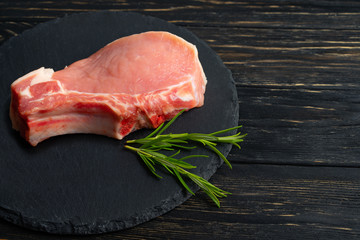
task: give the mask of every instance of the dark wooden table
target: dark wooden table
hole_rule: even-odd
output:
[[[102,10],[123,11],[132,11],[160,18],[188,29],[205,41],[216,51],[233,74],[239,96],[240,116],[239,123],[244,125],[243,131],[249,134],[241,150],[233,149],[229,156],[234,170],[229,170],[224,164],[212,178],[210,182],[233,193],[230,197],[221,200],[223,206],[219,209],[210,204],[204,194],[200,193],[166,214],[136,227],[119,232],[85,237],[87,239],[360,239],[360,64],[360,1],[295,0],[289,1],[205,1],[129,1],[125,0],[81,1],[34,1],[2,0],[0,4],[0,43],[42,22],[73,13]],[[24,229],[0,220],[0,239],[85,239],[83,237],[51,235]]]

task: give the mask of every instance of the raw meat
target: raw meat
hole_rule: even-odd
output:
[[[163,122],[170,119],[183,109],[189,109],[202,106],[204,102],[205,85],[207,81],[198,57],[197,48],[180,37],[167,32],[146,32],[121,38],[109,44],[88,58],[80,60],[62,70],[55,72],[51,69],[43,67],[29,73],[13,82],[11,89],[10,117],[12,121],[12,126],[33,146],[50,137],[63,134],[76,133],[91,133],[104,135],[118,139],[121,139],[132,131],[142,128],[156,128]]]

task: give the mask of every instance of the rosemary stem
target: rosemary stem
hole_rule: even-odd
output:
[[[230,193],[219,188],[213,185],[205,179],[185,169],[194,169],[197,167],[183,160],[190,158],[199,157],[209,157],[206,155],[190,155],[178,159],[174,157],[181,152],[179,149],[183,150],[184,149],[189,150],[197,147],[196,143],[200,143],[214,152],[231,168],[232,168],[231,164],[221,152],[216,148],[217,144],[231,144],[240,148],[239,144],[247,134],[240,135],[240,132],[234,135],[226,136],[216,136],[239,128],[242,126],[238,126],[222,130],[208,134],[200,133],[176,133],[162,134],[175,120],[184,110],[180,112],[171,120],[166,124],[163,123],[149,135],[144,138],[125,141],[128,144],[136,144],[140,147],[135,147],[128,145],[123,146],[127,149],[136,152],[155,176],[162,178],[155,171],[155,165],[162,166],[178,179],[183,186],[191,193],[194,194],[182,177],[186,177],[200,187],[214,202],[220,208],[220,203],[218,198],[225,197]],[[175,151],[169,156],[166,155],[159,151]]]

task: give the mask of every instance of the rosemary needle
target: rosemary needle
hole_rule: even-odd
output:
[[[195,174],[188,171],[189,170],[197,167],[184,161],[190,158],[209,157],[205,155],[189,155],[180,159],[174,158],[179,154],[181,150],[188,149],[192,149],[197,147],[197,145],[189,145],[192,143],[199,143],[213,151],[232,169],[231,163],[226,158],[216,147],[218,143],[225,143],[234,145],[240,149],[239,143],[242,142],[246,134],[237,133],[237,134],[229,136],[218,136],[220,135],[242,127],[243,126],[238,126],[211,133],[210,134],[198,133],[162,134],[184,111],[184,110],[180,112],[171,120],[166,124],[162,124],[150,134],[144,138],[133,140],[128,140],[126,144],[137,144],[141,146],[135,147],[128,145],[123,146],[126,148],[137,153],[152,173],[159,178],[163,178],[158,174],[156,172],[155,165],[159,165],[163,167],[169,172],[176,177],[185,189],[194,195],[193,191],[189,187],[184,180],[183,176],[188,178],[201,188],[215,203],[220,208],[220,203],[218,198],[225,197],[230,193],[215,186],[203,178]],[[169,156],[163,154],[164,150],[167,151],[177,151]]]

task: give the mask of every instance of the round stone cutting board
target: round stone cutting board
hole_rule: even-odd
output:
[[[168,31],[181,37],[197,46],[200,60],[208,80],[204,106],[185,113],[177,119],[167,132],[199,132],[208,133],[235,126],[238,120],[238,108],[237,95],[231,73],[212,49],[203,41],[187,30],[159,19],[134,13],[114,12],[97,12],[70,15],[41,24],[9,40],[0,47],[0,96],[1,100],[0,137],[0,217],[15,224],[36,230],[61,234],[91,234],[115,231],[135,226],[163,214],[187,200],[190,196],[175,179],[164,171],[159,172],[164,178],[160,180],[154,177],[135,154],[124,149],[123,145],[126,140],[144,137],[152,130],[140,130],[131,134],[121,141],[102,136],[87,134],[77,134],[58,136],[44,141],[35,147],[30,146],[18,133],[12,129],[9,117],[10,91],[10,84],[19,77],[42,66],[59,70],[77,60],[87,57],[115,39],[137,33],[148,31]],[[191,163],[199,166],[193,171],[208,180],[222,163],[218,157],[206,149],[194,149],[187,154],[209,154],[209,158],[191,159]],[[222,144],[219,149],[225,156],[229,153],[231,146]],[[196,186],[189,184],[195,191]]]

